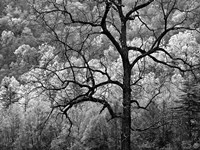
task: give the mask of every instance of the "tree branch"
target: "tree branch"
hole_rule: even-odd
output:
[[[107,28],[106,21],[107,16],[109,11],[111,7],[111,3],[107,2],[106,5],[105,11],[101,22],[101,26],[103,31],[102,34],[105,34],[111,41],[116,48],[119,53],[122,54],[121,47],[119,44],[108,30]]]
[[[132,13],[136,12],[136,11],[148,6],[149,5],[155,0],[151,0],[147,1],[147,2],[140,5],[136,6],[129,11],[126,15],[125,17],[127,21],[129,18],[132,14]]]
[[[109,112],[111,116],[111,119],[116,118],[121,116],[117,115],[116,115],[111,106],[106,100],[104,100],[97,98],[85,96],[79,96],[79,98],[74,98],[76,99],[72,100],[69,102],[64,106],[65,108],[63,110],[64,113],[67,113],[68,110],[75,105],[78,104],[85,102],[90,102],[99,103],[103,105],[103,109],[105,106]]]

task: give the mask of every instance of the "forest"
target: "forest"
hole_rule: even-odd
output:
[[[200,150],[200,0],[194,0],[0,0],[0,150]]]

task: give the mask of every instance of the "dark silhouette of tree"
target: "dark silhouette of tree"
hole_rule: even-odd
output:
[[[177,0],[136,0],[132,1],[112,0],[82,0],[84,1],[76,0],[72,1],[62,0],[49,0],[45,1],[33,2],[34,15],[35,13],[38,20],[47,31],[45,36],[49,36],[51,40],[49,44],[41,46],[41,59],[40,63],[35,69],[31,75],[30,82],[45,91],[59,93],[60,91],[61,96],[50,97],[52,100],[52,108],[59,108],[66,117],[71,125],[73,125],[68,112],[79,104],[86,102],[94,102],[102,105],[101,112],[107,109],[112,119],[120,118],[121,124],[121,150],[131,150],[131,119],[132,105],[138,109],[147,109],[151,103],[161,92],[161,86],[157,87],[147,101],[146,105],[142,105],[137,97],[142,97],[143,89],[138,87],[146,74],[148,66],[153,60],[153,63],[176,69],[182,72],[189,71],[198,68],[198,64],[193,63],[188,61],[182,57],[176,55],[176,52],[168,46],[169,40],[172,35],[182,31],[197,31],[198,18],[194,20],[197,11],[195,1]],[[121,111],[118,112],[114,111],[111,98],[110,86],[116,88],[121,96]],[[160,54],[164,55],[166,59],[159,58],[155,54]],[[138,38],[138,42],[130,43]],[[110,49],[106,55],[104,51]],[[116,70],[112,71],[116,63]],[[62,64],[56,66],[55,62]],[[183,63],[186,67],[178,65]]]

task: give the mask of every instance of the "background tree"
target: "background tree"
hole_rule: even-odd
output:
[[[198,144],[199,140],[199,127],[198,129],[199,121],[199,98],[199,77],[195,77],[197,78],[189,78],[188,82],[186,79],[183,90],[183,93],[181,99],[177,101],[177,107],[175,107],[176,116],[178,119],[178,120],[183,124],[179,127],[182,128],[185,132],[180,135],[182,136],[180,136],[182,140],[189,141],[191,145],[192,145],[197,142]]]

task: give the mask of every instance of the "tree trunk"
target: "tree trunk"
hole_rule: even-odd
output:
[[[131,132],[131,91],[130,84],[131,74],[131,70],[130,66],[129,61],[125,60],[127,61],[123,61],[124,72],[123,83],[124,87],[123,88],[123,111],[122,118],[121,141],[121,150],[130,150],[131,148],[131,136],[130,138]]]

